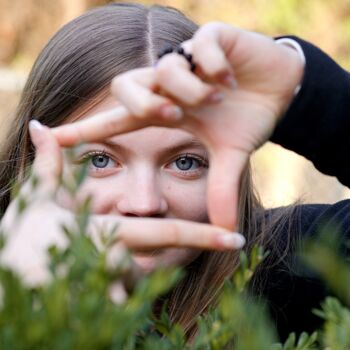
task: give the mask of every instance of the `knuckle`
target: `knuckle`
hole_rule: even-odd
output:
[[[117,96],[119,95],[122,88],[126,81],[128,80],[127,73],[116,76],[112,79],[111,86],[111,91],[113,95]]]
[[[185,102],[188,107],[195,107],[201,104],[201,101],[202,103],[204,99],[205,101],[205,95],[204,95],[197,93],[191,96],[187,96],[186,100]]]
[[[188,64],[188,63],[185,58],[178,54],[174,53],[175,54],[170,54],[161,59],[158,64],[156,70],[156,75],[158,82],[166,82],[174,76],[173,71],[178,67],[183,68],[187,68]]]
[[[198,92],[198,93],[196,97],[196,104],[209,101],[214,92],[214,90],[209,88],[205,88]]]
[[[116,118],[111,118],[106,121],[105,126],[106,130],[114,131],[115,130],[119,130],[120,126],[120,121]]]
[[[167,79],[170,75],[171,63],[170,57],[164,57],[164,58],[160,60],[158,66],[157,64],[156,72],[156,76],[158,81],[163,81]]]
[[[155,107],[152,101],[152,98],[147,98],[149,99],[145,99],[137,104],[135,104],[134,109],[135,116],[142,119],[142,118],[146,118],[151,116],[154,114],[155,108]]]
[[[197,231],[197,238],[198,242],[200,242],[202,247],[207,247],[207,246],[211,247],[212,244],[215,239],[214,238],[212,234],[212,233],[207,232],[203,231],[199,231],[198,233]]]
[[[191,95],[187,95],[189,99],[187,105],[191,107],[193,107],[197,106],[202,103],[209,102],[211,97],[215,91],[213,88],[208,87],[204,85],[205,86],[199,87],[193,91]]]
[[[169,245],[172,246],[177,246],[181,244],[181,228],[178,222],[174,221],[170,223],[169,224],[168,230],[167,234],[168,236],[167,240]]]

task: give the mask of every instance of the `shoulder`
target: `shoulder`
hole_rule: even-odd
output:
[[[320,229],[330,225],[333,228],[339,229],[341,234],[350,238],[350,199],[346,199],[333,204],[307,204],[276,208],[267,210],[265,212],[265,220],[273,226],[273,222],[280,221],[286,222],[285,225],[279,227],[277,238],[284,238],[288,230],[292,230],[301,237],[310,237],[316,235]]]
[[[265,219],[272,224],[272,231],[273,236],[269,247],[273,256],[260,268],[258,279],[260,283],[255,284],[262,289],[254,292],[266,299],[273,319],[276,323],[279,334],[283,338],[287,337],[290,332],[295,332],[299,333],[303,331],[312,332],[322,324],[322,320],[312,313],[312,309],[319,307],[320,303],[330,292],[317,275],[301,262],[296,253],[302,245],[305,238],[316,237],[320,230],[328,227],[331,230],[339,232],[346,243],[350,236],[350,200],[345,200],[332,204],[318,204],[298,205],[291,207],[283,207],[265,211]],[[283,247],[285,253],[281,259],[276,255],[276,247]]]

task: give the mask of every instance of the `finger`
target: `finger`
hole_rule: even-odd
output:
[[[228,53],[236,43],[240,30],[234,27],[221,23],[214,23],[214,22],[203,26],[196,32],[192,40],[192,45],[193,59],[196,65],[200,66],[202,73],[206,75],[208,78],[223,84],[231,88],[236,87],[236,81],[234,77],[234,73],[231,65],[227,58]]]
[[[242,173],[248,160],[248,155],[246,152],[239,150],[222,150],[219,152],[213,152],[212,158],[210,162],[210,168],[208,178],[208,189],[207,196],[208,210],[211,223],[215,225],[223,227],[229,230],[237,230],[237,218],[240,187],[240,181]]]
[[[177,106],[168,98],[155,93],[158,88],[158,83],[156,78],[155,69],[151,68],[140,68],[120,75],[114,78],[111,87],[112,94],[130,111],[133,116],[140,118],[150,118],[160,117],[166,120],[172,120],[176,121],[182,118],[183,115],[181,109]]]
[[[48,127],[43,126],[39,121],[31,120],[29,126],[30,136],[34,146],[35,146],[35,158],[32,169],[33,175],[37,177],[39,181],[39,185],[38,189],[42,194],[46,195],[54,192],[58,185],[60,176],[62,169],[62,156],[60,147],[55,137]]]
[[[124,132],[128,132],[136,129],[144,127],[147,125],[147,121],[135,118],[131,114],[124,106],[118,106],[118,107],[98,113],[88,118],[54,128],[53,127],[52,131],[61,147],[70,147],[85,142],[95,142]]]
[[[122,106],[98,113],[88,118],[51,129],[61,147],[71,147],[86,142],[94,142],[123,133],[129,132],[149,126],[154,125],[170,127],[177,126],[178,116],[183,114],[180,107],[170,105],[163,107],[160,112],[162,114],[160,118],[155,115],[147,119],[145,118],[135,118],[132,114],[126,107]]]
[[[204,249],[227,250],[238,249],[242,248],[245,243],[244,237],[238,233],[234,233],[224,229],[207,224],[197,223],[183,220],[169,219],[133,218],[132,219],[118,218],[120,222],[115,236],[122,241],[129,249],[142,250],[171,247],[187,247]],[[99,221],[101,225],[106,225],[106,221],[115,225],[117,218],[110,217],[96,217],[94,222]]]
[[[217,82],[218,81],[214,80],[203,72],[200,65],[193,61],[193,40],[191,39],[182,43],[181,46],[184,49],[185,53],[192,56],[192,63],[193,63],[195,67],[194,72],[196,76],[204,82],[208,84],[216,84]]]
[[[221,95],[215,87],[215,86],[204,83],[200,78],[191,72],[188,62],[183,56],[174,53],[163,57],[158,63],[155,70],[158,84],[162,91],[163,91],[173,99],[175,99],[179,104],[191,107],[204,103],[214,103],[218,102],[222,99]]]
[[[61,224],[71,225],[74,220],[74,216],[67,211],[62,209],[52,202],[40,202],[30,208],[30,215],[26,216],[25,219],[19,220],[18,215],[11,215],[11,212],[7,211],[1,222],[1,227],[5,229],[6,239],[6,244],[0,255],[0,264],[10,268],[21,276],[21,280],[27,285],[31,287],[35,287],[45,284],[51,280],[52,275],[49,269],[49,257],[48,250],[50,246],[54,245],[61,249],[65,249],[69,243],[61,228]]]
[[[94,215],[90,223],[89,231],[100,232],[98,227],[102,227],[105,231],[110,229],[114,231],[117,223],[116,237],[124,243],[128,248],[136,250],[146,250],[158,248],[175,247],[182,247],[223,250],[240,249],[245,243],[244,237],[240,234],[207,224],[175,219],[166,219],[136,218],[128,219],[120,217]]]
[[[193,46],[192,39],[188,39],[190,40],[187,40],[181,43],[181,47],[183,48],[186,53],[187,54],[188,54],[192,55],[193,51]]]

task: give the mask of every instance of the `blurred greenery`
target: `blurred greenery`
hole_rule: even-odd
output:
[[[139,280],[125,299],[115,303],[110,293],[112,285],[123,280],[127,266],[123,260],[122,265],[112,266],[107,263],[109,251],[116,242],[118,231],[101,233],[101,245],[98,250],[87,231],[90,218],[90,204],[88,200],[76,210],[76,222],[62,231],[69,244],[65,247],[50,246],[48,250],[49,259],[48,268],[50,278],[44,283],[35,286],[26,284],[22,276],[10,267],[0,266],[0,349],[8,350],[75,349],[98,349],[191,350],[220,350],[225,349],[246,350],[304,350],[321,349],[344,350],[350,348],[350,314],[349,303],[350,262],[343,254],[349,244],[341,240],[336,227],[323,227],[319,236],[307,241],[301,257],[323,277],[339,298],[328,297],[315,313],[325,321],[322,329],[312,334],[303,333],[298,336],[292,333],[284,343],[279,343],[275,328],[269,317],[265,303],[251,295],[247,287],[256,269],[268,254],[262,247],[255,246],[248,254],[241,252],[238,267],[232,277],[227,278],[218,297],[218,303],[197,319],[198,332],[189,343],[180,324],[172,324],[166,310],[166,301],[160,315],[154,314],[152,306],[156,299],[165,295],[185,274],[179,269],[158,269],[147,277]],[[75,171],[69,184],[61,184],[74,196],[86,175],[86,167],[82,166]],[[25,198],[14,222],[18,222],[24,213],[30,211],[31,203]],[[0,232],[0,257],[6,247],[6,241],[11,238],[11,232]],[[32,196],[41,183],[33,173],[30,180]],[[15,200],[23,195],[16,185]]]
[[[110,297],[110,286],[118,281],[125,272],[125,265],[112,268],[107,262],[108,252],[116,240],[106,240],[104,246],[97,250],[89,235],[85,234],[89,217],[89,205],[83,204],[78,212],[76,224],[64,230],[69,243],[66,248],[49,247],[48,253],[50,257],[48,267],[51,277],[46,283],[34,287],[26,285],[20,276],[10,268],[0,266],[0,348],[5,350],[62,349],[87,349],[202,350],[220,350],[225,349],[246,350],[305,350],[320,349],[344,350],[350,347],[350,310],[340,300],[349,306],[348,289],[350,270],[349,262],[340,257],[335,233],[328,231],[319,238],[308,242],[303,257],[332,285],[339,266],[343,271],[335,289],[340,299],[329,296],[315,313],[324,320],[323,328],[312,334],[302,333],[299,337],[292,333],[284,343],[279,343],[275,328],[269,317],[264,303],[250,295],[246,288],[256,269],[266,256],[262,247],[254,247],[248,257],[246,253],[240,253],[240,264],[233,277],[227,279],[218,298],[218,304],[197,319],[198,331],[189,344],[181,326],[171,322],[164,306],[159,316],[153,314],[152,307],[153,302],[172,288],[184,276],[180,269],[159,269],[137,283],[133,290],[122,303],[114,303]],[[0,253],[6,246],[6,237],[0,234],[1,242]],[[19,220],[24,211],[31,208],[27,203],[18,215]],[[79,183],[82,174],[77,174],[75,184]],[[330,255],[333,263],[328,267]],[[342,291],[347,290],[346,296]]]

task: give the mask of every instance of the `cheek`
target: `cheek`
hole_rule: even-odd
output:
[[[72,203],[72,201],[65,191],[59,191],[58,196],[58,200],[61,205],[66,208],[74,208],[75,205],[83,202],[87,198],[91,197],[91,209],[92,213],[97,214],[108,214],[115,211],[116,198],[120,190],[117,186],[115,181],[110,178],[87,178],[83,183],[79,189],[74,199],[75,203]]]
[[[169,208],[169,216],[181,219],[190,220],[200,222],[208,222],[207,206],[206,201],[206,179],[198,179],[200,180],[188,181],[174,181],[167,183],[165,193]]]
[[[79,190],[77,197],[80,202],[87,197],[91,197],[92,201],[91,211],[95,214],[108,214],[114,211],[118,194],[120,191],[116,182],[117,181],[113,181],[112,176],[108,178],[87,178]]]

